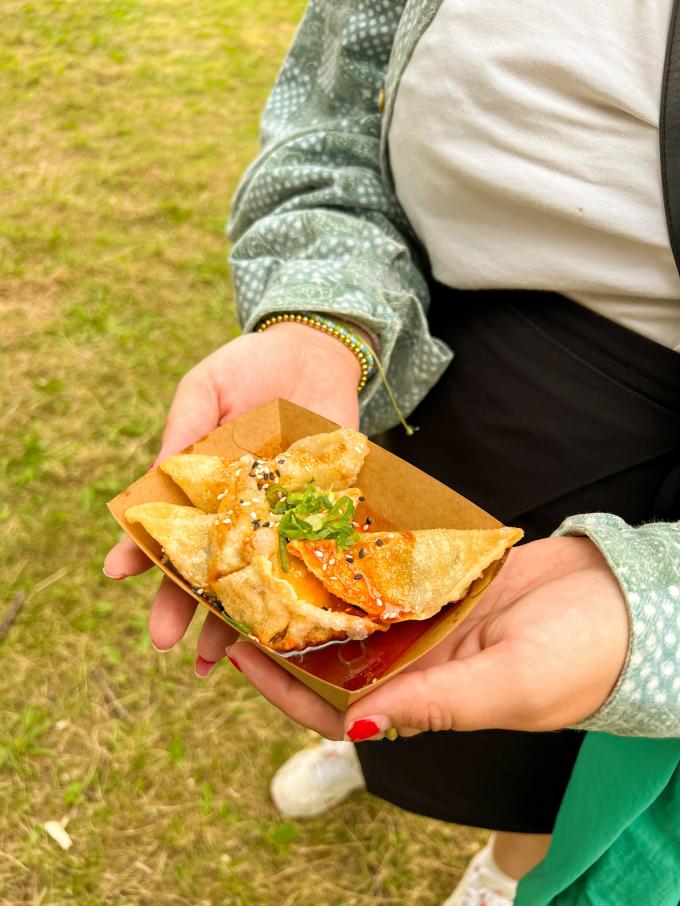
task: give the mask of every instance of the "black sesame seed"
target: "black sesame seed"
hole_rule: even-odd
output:
[[[254,529],[258,529],[260,527],[260,523],[258,519],[254,519],[256,520],[253,520],[253,527]]]
[[[377,539],[376,541],[376,545],[379,547],[383,545],[383,543],[382,539]]]
[[[363,548],[361,548],[358,553],[359,558],[363,558],[365,555],[365,549]]]
[[[365,521],[367,525],[370,525],[372,522],[373,521],[371,517],[369,516],[367,516]]]
[[[364,502],[366,498],[364,497],[366,496],[359,496],[358,499],[360,502]]]
[[[352,563],[354,562],[354,558],[350,555],[347,555],[345,559],[346,559],[346,562],[351,564]]]
[[[354,580],[359,580],[363,579],[363,575],[361,573],[357,573],[353,575]]]
[[[254,461],[252,464],[251,468],[255,469],[255,468],[259,467],[260,464],[259,461]]]
[[[282,465],[286,462],[285,461],[284,459],[280,459],[276,461],[278,462],[278,464]]]
[[[266,521],[262,523],[262,527],[270,527],[271,523],[268,521]]]
[[[277,469],[275,471],[276,476],[279,477],[280,477],[280,471],[281,470]]]
[[[270,481],[274,481],[274,477],[275,477],[273,472],[270,472],[268,476],[268,480]]]

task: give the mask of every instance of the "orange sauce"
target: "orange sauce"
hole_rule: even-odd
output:
[[[360,689],[388,673],[393,666],[424,633],[450,612],[449,607],[425,621],[412,620],[393,624],[387,631],[377,631],[364,640],[333,643],[310,649],[296,655],[290,655],[288,659],[298,667],[321,679],[350,691]],[[372,516],[371,531],[391,531],[391,526],[387,520],[368,509],[364,503],[360,503],[357,509],[357,522],[364,524],[367,515]],[[322,589],[324,593],[348,609],[352,608],[328,592],[317,578],[311,575],[297,558],[289,556],[289,566],[295,562],[300,565],[306,577]]]

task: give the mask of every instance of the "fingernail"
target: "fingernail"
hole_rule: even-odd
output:
[[[195,672],[197,676],[202,677],[208,676],[216,662],[210,661],[198,656],[195,663]]]
[[[155,460],[147,467],[147,472],[151,471],[155,466],[156,463]]]
[[[152,646],[156,652],[161,653],[167,653],[170,649],[170,647],[166,648],[162,648],[158,647],[152,640]]]
[[[234,668],[238,670],[239,672],[243,672],[243,671],[234,657],[228,653],[227,652],[227,657],[230,662]]]
[[[347,731],[346,735],[349,740],[353,742],[358,742],[382,736],[389,728],[389,720],[384,716],[373,716],[373,717],[357,719],[350,726]]]
[[[103,574],[108,578],[114,580],[118,580],[126,578],[126,574],[122,573],[115,573],[107,571],[106,566],[105,565],[102,569]]]

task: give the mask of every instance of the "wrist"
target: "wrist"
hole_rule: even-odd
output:
[[[361,365],[355,354],[342,342],[334,336],[301,323],[287,321],[267,326],[266,334],[294,346],[304,361],[309,363],[313,370],[322,368],[324,373],[343,383],[348,383],[354,392],[361,381],[362,371]]]

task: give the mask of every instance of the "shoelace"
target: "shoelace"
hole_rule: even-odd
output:
[[[463,906],[512,906],[514,898],[510,899],[497,893],[486,886],[482,880],[481,876],[482,872],[481,868],[475,866],[467,884],[464,897]]]
[[[315,764],[314,777],[316,783],[321,790],[325,790],[337,781],[354,774],[353,765],[348,760],[347,753],[344,748],[331,741],[324,740],[321,744],[322,756]]]

